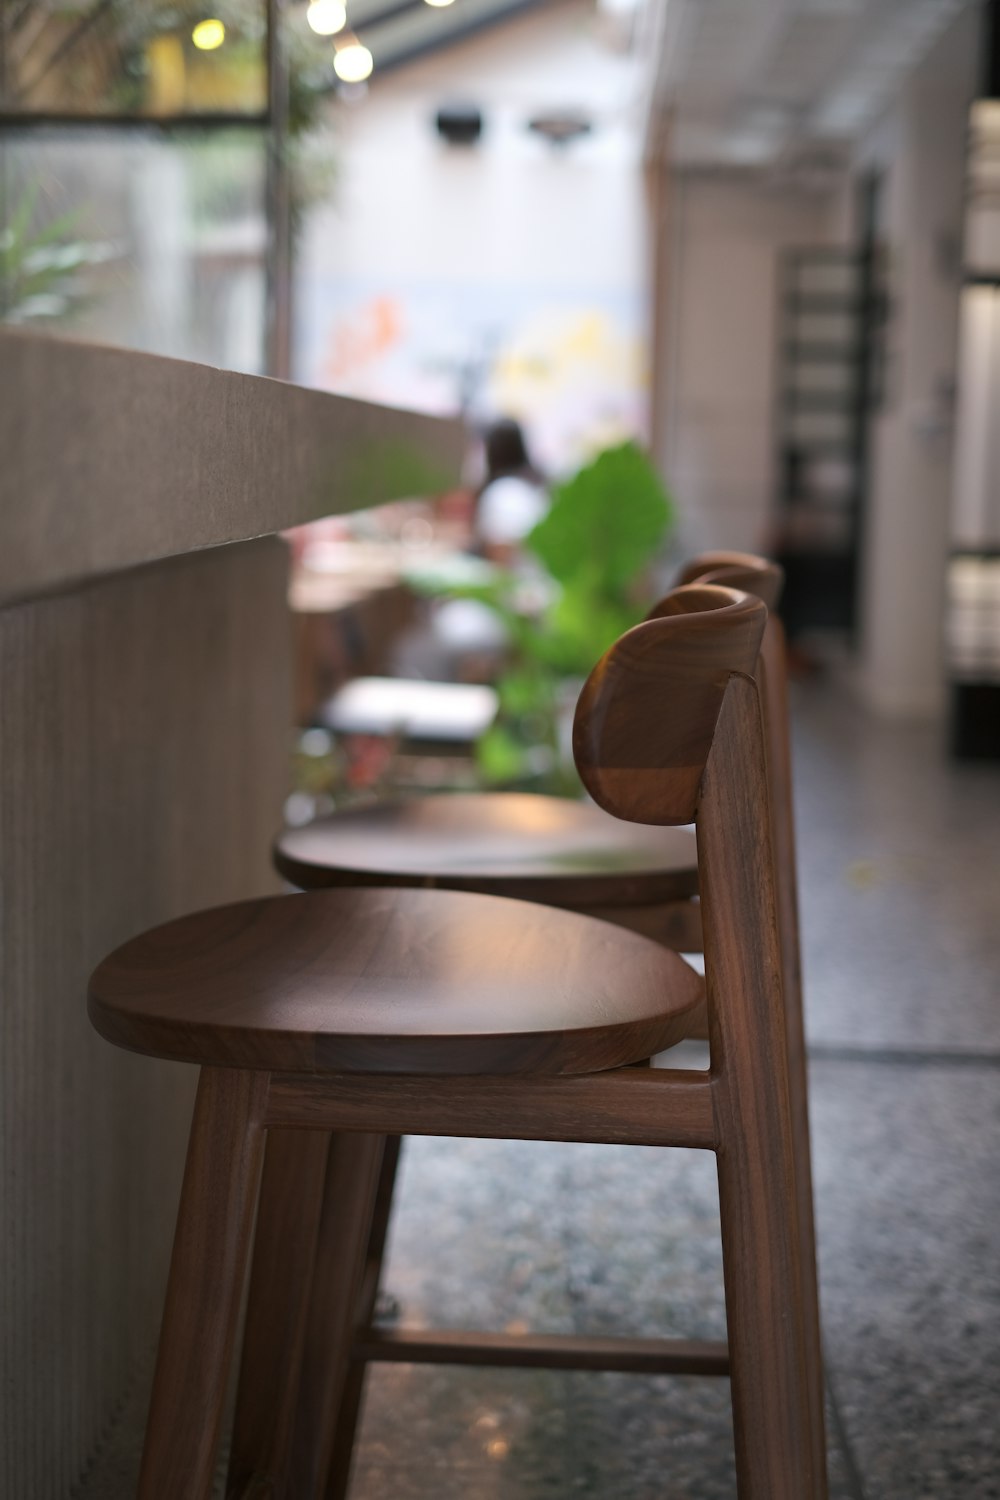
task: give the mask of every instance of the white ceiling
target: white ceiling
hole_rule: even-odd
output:
[[[681,163],[709,166],[768,166],[793,159],[831,162],[877,116],[904,74],[920,61],[957,13],[976,0],[647,0],[640,21],[640,48],[657,59],[649,85],[650,128],[654,138],[670,117],[670,152]]]

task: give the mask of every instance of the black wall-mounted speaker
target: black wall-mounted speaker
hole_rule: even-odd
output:
[[[475,144],[481,137],[483,129],[483,119],[481,111],[474,105],[455,104],[440,107],[435,117],[436,130],[449,144],[466,146]]]

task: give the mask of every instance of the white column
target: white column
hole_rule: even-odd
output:
[[[875,711],[894,717],[935,717],[943,711],[945,676],[943,641],[946,560],[949,552],[953,456],[953,394],[956,374],[964,168],[968,106],[976,86],[978,30],[971,12],[962,15],[903,89],[890,116],[881,124],[869,164],[883,171],[886,197],[885,234],[890,311],[885,403],[873,421],[869,499],[864,541],[859,673],[860,693]]]

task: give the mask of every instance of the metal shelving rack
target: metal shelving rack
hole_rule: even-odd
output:
[[[834,629],[853,635],[856,620],[863,519],[867,485],[869,416],[881,382],[879,357],[885,310],[874,231],[877,181],[863,183],[861,204],[862,232],[858,248],[808,247],[786,250],[780,266],[777,440],[779,481],[777,554],[787,573],[783,612],[791,636],[812,628]]]
[[[865,360],[864,275],[861,257],[854,252],[824,247],[793,249],[784,254],[781,269],[777,435],[779,471],[779,556],[787,575],[783,610],[791,635],[812,627],[854,628],[859,523],[863,497],[862,373]]]

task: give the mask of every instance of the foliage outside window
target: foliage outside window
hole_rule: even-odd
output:
[[[218,112],[263,116],[267,107],[267,21],[265,0],[213,0],[209,12],[222,28],[206,39],[216,44],[199,47],[196,28],[207,17],[204,0],[76,0],[28,0],[6,9],[2,22],[4,74],[0,81],[0,100],[5,110],[32,114],[141,115],[155,119]]]

